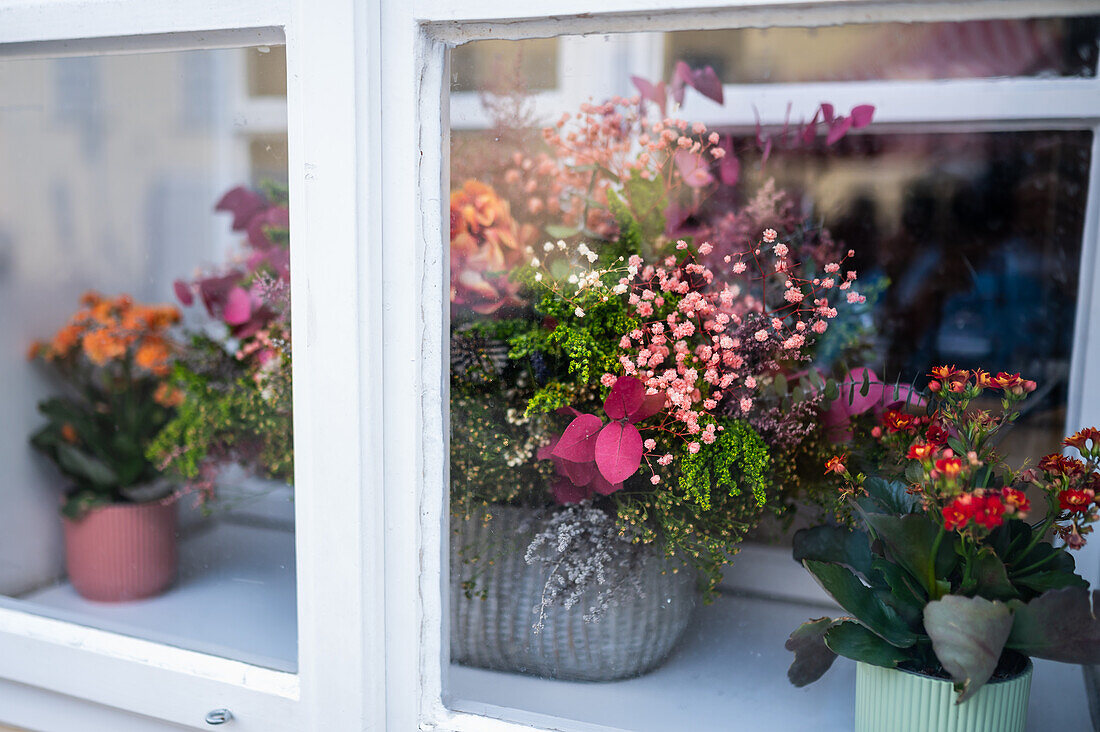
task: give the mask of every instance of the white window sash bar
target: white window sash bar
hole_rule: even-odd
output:
[[[529,5],[506,0],[414,0],[410,18],[425,25],[436,38],[454,44],[486,38],[513,39],[571,34],[690,30],[731,27],[817,26],[851,23],[962,21],[978,19],[1049,17],[1096,14],[1097,8],[1092,0],[1047,0],[1041,4],[1030,0],[933,0],[920,3],[885,0],[748,0],[604,0],[594,9],[591,0],[559,0],[553,4],[553,16],[540,16],[529,9]]]
[[[199,33],[209,35],[213,44],[219,43],[219,32],[239,33],[243,29],[267,29],[285,27],[290,16],[290,0],[221,0],[217,2],[173,2],[166,0],[10,0],[0,7],[0,44],[44,43],[43,48],[64,47],[64,43],[76,41],[86,44],[84,53],[94,51],[92,40],[103,39],[103,47],[117,48],[117,38],[133,36],[133,42],[140,45],[146,39],[164,34]],[[161,37],[157,41],[172,41]],[[261,37],[259,43],[269,42]],[[163,44],[153,48],[164,49]]]

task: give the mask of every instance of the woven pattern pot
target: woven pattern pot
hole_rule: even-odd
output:
[[[1029,659],[1025,671],[1010,679],[987,683],[970,699],[960,705],[955,704],[956,695],[951,681],[862,663],[857,664],[855,724],[855,732],[1024,732],[1026,725],[1028,703],[1033,667]]]
[[[587,590],[578,603],[569,608],[557,603],[548,609],[541,632],[533,631],[549,570],[543,563],[527,564],[523,556],[535,529],[534,512],[510,507],[494,507],[488,523],[478,516],[452,522],[450,632],[452,661],[467,665],[565,680],[610,681],[645,674],[665,661],[685,631],[696,604],[696,585],[693,573],[674,566],[655,553],[647,554],[639,572],[643,594],[610,606],[597,622],[585,622],[583,617],[598,593],[598,589]],[[488,597],[466,597],[464,585],[468,581],[487,591]],[[483,558],[477,562],[462,561],[474,555]]]
[[[63,518],[66,558],[69,580],[78,593],[86,599],[104,602],[116,602],[139,599],[157,595],[169,587],[176,577],[178,562],[176,536],[178,515],[177,499],[174,495],[159,501],[133,504],[117,504],[93,509],[80,519]]]

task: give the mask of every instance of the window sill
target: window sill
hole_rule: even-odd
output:
[[[853,726],[855,663],[841,658],[820,681],[799,690],[790,685],[785,675],[792,656],[782,648],[787,636],[801,621],[835,613],[822,605],[725,592],[711,605],[700,609],[679,648],[662,668],[642,677],[611,683],[563,682],[450,665],[451,708],[554,729],[659,731],[681,729],[851,730]],[[1036,660],[1027,729],[1091,729],[1082,671],[1075,666]]]

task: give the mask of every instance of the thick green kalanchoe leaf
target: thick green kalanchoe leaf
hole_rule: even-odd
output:
[[[868,513],[863,513],[864,519],[887,548],[891,559],[901,565],[920,581],[925,590],[934,596],[939,593],[929,585],[932,549],[940,528],[925,515],[913,514],[902,516]],[[949,532],[941,541],[935,564],[935,577],[940,578],[946,577],[956,565],[958,558],[953,548],[954,534]]]
[[[795,658],[788,670],[788,678],[795,687],[805,686],[819,679],[831,666],[836,657],[835,653],[827,647],[824,641],[824,635],[834,622],[831,618],[823,617],[805,622],[791,634],[785,645],[786,649],[795,653]]]
[[[1019,598],[1019,594],[1008,577],[1005,566],[1001,560],[989,549],[983,549],[973,561],[970,580],[959,588],[960,593],[966,595],[975,595],[989,599],[1004,601]]]
[[[965,597],[957,595],[948,595],[939,600],[931,602],[924,609],[924,624],[938,660],[951,675],[959,692],[957,703],[962,703],[975,694],[988,680],[994,671],[1013,625],[1013,617],[1008,605],[978,597]]]
[[[847,658],[886,668],[896,668],[898,664],[908,659],[908,653],[892,645],[857,622],[845,621],[836,623],[826,631],[824,641],[829,650]]]
[[[858,504],[867,513],[906,514],[916,511],[920,505],[917,498],[909,493],[904,483],[886,480],[878,477],[870,477],[864,482],[863,486],[868,496],[860,498]]]
[[[806,559],[844,564],[864,574],[870,573],[872,556],[870,550],[869,536],[863,531],[853,531],[835,526],[822,525],[797,531],[793,538],[793,558],[800,563]]]
[[[873,590],[865,585],[849,570],[839,565],[806,559],[803,563],[823,588],[836,600],[839,605],[850,613],[866,627],[896,647],[903,648],[913,645],[918,637],[894,609],[883,603]]]
[[[1090,592],[1080,587],[1070,587],[1046,592],[1028,603],[1017,606],[1007,646],[1026,655],[1067,663],[1084,664],[1100,664],[1100,620],[1094,613],[1094,607],[1100,600],[1100,589]]]

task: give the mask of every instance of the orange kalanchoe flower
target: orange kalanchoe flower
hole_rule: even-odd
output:
[[[925,460],[930,458],[935,452],[937,448],[936,445],[917,442],[911,445],[907,454],[907,458],[913,460]]]
[[[91,330],[83,336],[81,344],[85,354],[92,363],[101,366],[109,361],[117,359],[125,355],[127,350],[127,342],[107,329]]]
[[[73,425],[69,423],[64,423],[61,428],[61,433],[62,439],[71,444],[77,443],[78,439],[78,435]]]
[[[842,475],[846,472],[846,467],[843,462],[847,457],[845,454],[840,456],[834,456],[829,459],[825,466],[825,475],[829,474],[830,472]]]
[[[915,426],[916,419],[913,415],[897,410],[887,410],[883,416],[883,422],[887,429],[892,432],[898,432],[907,430]]]
[[[1059,492],[1058,496],[1060,509],[1076,513],[1082,513],[1086,512],[1093,501],[1095,496],[1094,491],[1087,489],[1068,489]]]
[[[1086,449],[1086,443],[1091,441],[1093,448],[1100,444],[1100,429],[1090,427],[1082,429],[1073,435],[1064,439],[1063,443],[1065,446],[1074,447],[1083,453]]]
[[[1030,508],[1030,502],[1023,491],[1005,486],[1000,493],[1005,506],[1005,512],[1017,516],[1015,517],[1023,519]]]

